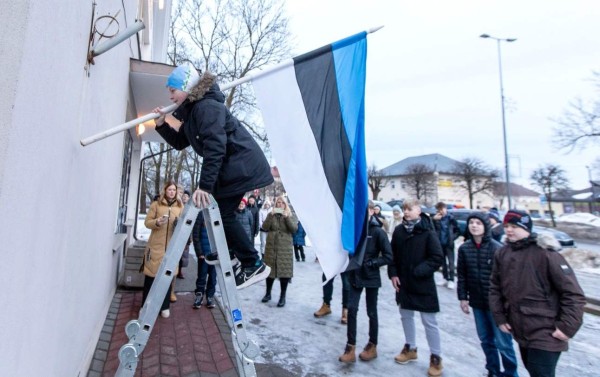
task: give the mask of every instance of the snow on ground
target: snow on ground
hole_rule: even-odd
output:
[[[265,293],[265,283],[260,283],[238,292],[249,338],[258,344],[262,352],[256,362],[277,365],[297,375],[314,377],[355,375],[360,376],[425,376],[429,362],[429,351],[420,318],[416,316],[419,357],[417,362],[401,365],[395,363],[393,358],[402,348],[404,340],[398,309],[395,303],[394,292],[388,279],[386,271],[382,269],[383,286],[379,292],[379,335],[378,358],[368,363],[358,361],[350,366],[337,361],[344,349],[346,341],[346,326],[340,323],[341,307],[341,282],[338,276],[334,281],[333,314],[319,319],[312,315],[322,304],[321,268],[314,260],[314,252],[307,247],[307,261],[296,263],[293,281],[288,288],[287,303],[284,308],[276,308],[279,295],[279,281],[275,282],[271,302],[264,304],[260,302]],[[444,377],[468,377],[481,376],[485,371],[485,361],[476,334],[472,315],[467,316],[460,311],[455,290],[438,287],[441,310],[437,317],[441,333]],[[585,314],[583,327],[571,342],[569,351],[562,354],[557,370],[557,376],[569,376],[586,377],[598,376],[600,368],[600,346],[597,340],[600,335],[600,317]],[[363,297],[358,316],[357,354],[368,341],[368,321]],[[587,289],[597,291],[597,284],[600,280],[595,280],[594,275],[587,274],[589,278],[586,284],[593,284]],[[520,362],[519,372],[520,376],[527,376],[527,372]],[[442,276],[436,273],[436,279],[441,282]]]

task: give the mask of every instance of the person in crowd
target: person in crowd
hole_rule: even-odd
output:
[[[296,232],[293,236],[293,241],[294,253],[296,261],[300,262],[300,258],[304,263],[305,259],[305,255],[304,250],[306,233],[300,221],[298,221],[298,228]]]
[[[259,211],[259,221],[260,243],[260,248],[261,256],[265,257],[264,256],[266,243],[267,232],[262,226],[267,216],[271,211],[271,202],[267,199],[265,199]]]
[[[253,194],[256,200],[256,204],[259,209],[261,209],[263,205],[264,202],[263,199],[260,194],[260,190],[259,189],[255,189],[253,192]]]
[[[381,208],[379,205],[375,205],[375,211],[374,216],[378,218],[380,221],[384,230],[387,232],[389,231],[389,224],[387,220],[381,212]]]
[[[389,228],[387,232],[389,240],[391,240],[392,236],[395,229],[398,225],[402,224],[403,217],[403,213],[401,208],[397,205],[396,205],[392,207],[392,209],[393,217],[391,223],[389,224]]]
[[[181,258],[179,262],[179,269],[178,273],[176,277],[179,279],[184,279],[184,276],[182,272],[183,268],[188,266],[189,262],[189,248],[192,241],[191,236],[185,247]],[[191,196],[190,192],[188,190],[184,190],[182,196],[181,194],[181,199],[184,206],[186,205],[189,200]],[[171,301],[173,302],[173,298],[177,296],[174,295],[174,284],[173,282],[172,287]]]
[[[504,229],[500,215],[496,208],[491,208],[488,213],[490,221],[491,227],[491,234],[493,239],[499,242],[502,242],[502,238],[504,235]]]
[[[452,215],[448,213],[446,203],[440,202],[435,205],[437,212],[433,217],[436,232],[437,232],[444,256],[442,270],[445,282],[445,286],[450,289],[454,289],[455,287],[454,277],[455,273],[455,247],[454,240],[460,236],[458,224]]]
[[[439,240],[426,217],[421,211],[420,203],[416,200],[406,200],[403,204],[404,216],[402,225],[395,228],[391,243],[394,261],[388,267],[388,275],[396,292],[396,300],[399,306],[401,320],[405,338],[405,344],[400,353],[394,358],[397,363],[404,364],[417,360],[416,330],[414,320],[414,313],[419,311],[424,328],[431,355],[428,375],[434,377],[441,376],[443,368],[442,364],[440,335],[435,313],[439,312],[439,304],[434,274],[442,264],[443,255]]]
[[[481,212],[475,212],[468,217],[466,233],[468,234],[467,240],[458,248],[457,279],[457,294],[461,310],[468,315],[472,306],[477,333],[486,359],[486,368],[489,377],[518,377],[517,370],[518,366],[511,335],[501,332],[494,322],[489,306],[489,293],[490,279],[494,258],[494,252],[503,246],[492,238],[490,222],[488,220],[488,215]],[[500,360],[502,360],[503,372],[501,369]]]
[[[279,277],[281,289],[280,297],[277,306],[282,308],[286,303],[286,294],[288,284],[293,276],[293,258],[292,254],[293,246],[293,235],[297,230],[298,226],[298,222],[292,213],[284,196],[278,196],[275,201],[275,205],[273,211],[269,213],[262,226],[267,232],[266,249],[264,257],[264,261],[271,269],[270,275],[266,280],[266,293],[261,301],[265,303],[271,300],[271,292],[275,279]]]
[[[165,141],[178,150],[191,146],[196,153],[204,158],[197,187],[192,196],[195,205],[209,206],[211,194],[218,204],[227,243],[233,250],[242,267],[236,271],[236,286],[240,289],[265,279],[269,274],[269,269],[261,259],[251,240],[246,236],[241,225],[235,218],[234,213],[245,193],[251,190],[267,186],[274,182],[269,163],[257,143],[246,129],[231,113],[224,104],[225,97],[216,82],[216,76],[206,72],[200,77],[197,70],[188,61],[174,69],[168,78],[167,85],[171,100],[179,106],[172,115],[184,123],[176,130],[165,121],[165,115],[159,107],[153,110],[159,115],[155,122],[157,131]],[[218,264],[218,253],[214,252],[206,257],[207,264]]]
[[[378,319],[377,306],[378,292],[381,285],[380,267],[391,263],[392,259],[391,247],[386,234],[374,218],[374,203],[369,201],[367,210],[369,219],[367,241],[362,264],[359,268],[348,271],[348,278],[350,285],[348,303],[347,345],[343,354],[338,359],[342,362],[356,362],[356,356],[355,350],[356,344],[357,320],[358,307],[363,289],[365,289],[367,313],[369,320],[369,340],[367,344],[359,355],[361,361],[370,361],[377,357],[378,331]]]
[[[332,278],[326,282],[326,277],[324,273],[322,275],[322,282],[326,283],[322,286],[323,294],[323,302],[320,308],[314,313],[314,317],[319,318],[332,314],[331,306],[331,302],[333,294],[333,285],[335,277]],[[347,272],[343,272],[339,275],[342,282],[342,312],[340,322],[345,325],[348,323],[348,300],[350,285]]]
[[[203,298],[206,297],[206,307],[210,309],[215,307],[214,297],[217,279],[215,266],[207,264],[204,257],[211,254],[211,248],[206,227],[204,221],[203,211],[200,211],[198,215],[192,231],[192,235],[195,253],[198,261],[198,267],[195,294],[195,299],[193,305],[193,309],[199,309],[203,302]]]
[[[150,208],[146,216],[145,225],[151,232],[145,252],[142,271],[145,276],[144,282],[142,306],[146,299],[163,258],[166,253],[168,243],[172,236],[176,220],[180,215],[183,209],[183,204],[177,196],[177,185],[172,181],[168,181],[164,186],[160,196],[158,200],[151,203]],[[170,315],[170,292],[167,292],[162,304],[160,313],[163,318],[168,318]]]
[[[256,237],[259,233],[259,212],[260,208],[257,204],[255,195],[251,194],[248,198],[246,208],[252,215],[253,220],[252,237],[253,244]]]
[[[505,216],[503,222],[506,238],[506,244],[496,252],[490,281],[489,304],[494,320],[502,332],[512,335],[519,345],[522,360],[531,377],[554,377],[556,368],[561,352],[567,351],[569,342],[581,327],[583,319],[583,308],[586,303],[586,299],[573,270],[561,254],[559,242],[552,235],[538,235],[532,232],[532,219],[526,212],[518,210],[509,210]]]
[[[237,220],[241,225],[243,229],[249,240],[253,240],[254,222],[254,218],[251,212],[246,208],[247,202],[246,198],[242,198],[235,213],[235,216]]]

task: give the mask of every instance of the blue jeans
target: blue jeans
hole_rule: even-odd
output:
[[[503,332],[497,327],[489,310],[485,310],[472,308],[473,312],[478,336],[481,342],[481,346],[486,358],[486,369],[494,374],[499,376],[514,377],[518,376],[517,372],[518,364],[512,341],[512,336]],[[500,358],[501,356],[504,372],[501,372],[500,365]]]
[[[350,285],[347,272],[344,272],[339,275],[342,281],[342,307],[347,308],[348,297],[350,288]],[[330,305],[332,299],[333,291],[333,284],[335,277],[327,282],[323,287],[323,300],[325,304]],[[324,272],[322,275],[322,281],[325,282],[326,278]]]
[[[206,263],[204,258],[198,258],[198,274],[197,276],[195,294],[201,293],[204,294],[211,299],[214,296],[215,292],[217,278],[216,273],[216,269],[214,265],[210,265]]]

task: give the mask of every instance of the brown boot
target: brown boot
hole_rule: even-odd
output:
[[[376,344],[369,342],[364,348],[362,352],[359,354],[359,358],[363,361],[368,361],[372,360],[377,357],[377,353]]]
[[[170,289],[170,302],[173,303],[177,301],[177,297],[175,293],[175,280],[173,280]]]
[[[323,303],[320,309],[314,313],[314,316],[318,318],[323,317],[332,313],[331,308],[330,310],[330,305]]]
[[[401,353],[394,357],[395,362],[401,364],[406,364],[409,362],[417,360],[417,350],[416,348],[412,349],[411,350],[409,344],[405,344],[404,348],[402,349]]]
[[[356,362],[355,345],[353,345],[347,344],[345,348],[344,354],[339,357],[339,361],[345,363]]]
[[[348,320],[348,309],[344,308],[343,308],[342,312],[341,321],[342,324],[347,324]]]
[[[431,354],[430,359],[430,365],[428,371],[428,376],[431,377],[438,377],[442,375],[443,366],[442,365],[442,359],[441,357],[437,355]]]

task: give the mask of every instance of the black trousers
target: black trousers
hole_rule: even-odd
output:
[[[234,211],[240,204],[243,194],[232,197],[216,199],[220,212],[223,224],[224,231],[228,247],[234,251],[235,255],[244,267],[254,266],[260,258],[258,252],[254,247],[252,240],[250,240],[247,234],[244,230],[240,222],[236,219]]]
[[[298,262],[301,258],[303,262],[305,259],[305,255],[304,250],[302,245],[294,245],[294,250],[295,258]]]
[[[348,308],[347,343],[351,345],[356,345],[357,319],[357,313],[361,295],[363,288],[358,288],[351,285],[349,289]],[[376,345],[378,341],[378,317],[377,308],[378,292],[379,288],[364,288],[366,295],[366,300],[367,314],[369,318],[369,342],[370,342]]]
[[[340,275],[342,282],[342,307],[347,308],[348,297],[350,284],[349,283],[347,272],[340,273]],[[330,305],[332,299],[333,291],[333,284],[335,277],[327,282],[323,287],[323,300],[325,304]],[[324,274],[322,274],[322,281],[325,282],[326,278]]]
[[[443,273],[444,279],[450,281],[454,281],[455,269],[455,258],[454,243],[447,245],[442,245],[443,255],[444,253],[443,264]]]
[[[531,348],[520,347],[521,358],[525,366],[531,377],[555,377],[555,371],[561,352],[554,352]]]
[[[144,283],[143,291],[142,306],[143,306],[148,295],[150,291],[152,285],[154,281],[154,277],[145,276]],[[169,309],[170,305],[170,294],[171,288],[169,287],[165,296],[160,310],[164,310]]]

